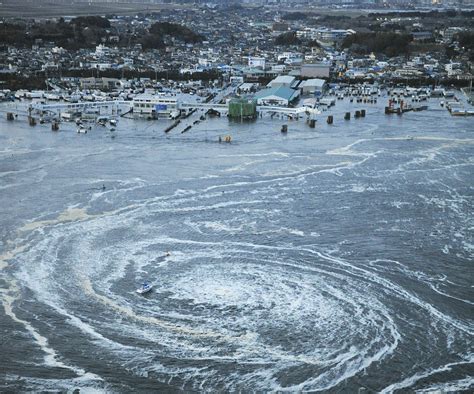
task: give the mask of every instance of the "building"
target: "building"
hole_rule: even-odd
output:
[[[445,29],[443,33],[443,37],[446,42],[450,42],[454,40],[455,36],[461,32],[465,30],[464,29],[460,27],[449,27]]]
[[[107,47],[101,44],[100,43],[97,47],[96,45],[95,54],[98,57],[109,56],[110,54],[110,48]]]
[[[289,88],[293,86],[294,85],[296,80],[295,77],[287,75],[281,75],[272,80],[269,84],[270,87],[274,88],[281,87],[285,87]]]
[[[306,78],[325,78],[329,77],[330,69],[330,65],[326,63],[314,63],[310,64],[303,64],[301,68],[301,77]]]
[[[353,30],[343,30],[339,29],[319,28],[321,29],[316,29],[316,38],[321,41],[324,42],[329,43],[342,42],[346,36],[350,34],[354,34],[356,32]]]
[[[154,95],[145,93],[136,96],[132,102],[132,110],[135,115],[155,119],[161,117],[176,117],[179,113],[179,101],[176,96],[162,95]]]
[[[258,83],[243,83],[238,87],[237,91],[240,93],[247,93],[254,92],[256,91],[258,87]]]
[[[280,86],[278,87],[273,87],[265,89],[259,92],[255,95],[255,99],[258,105],[279,106],[287,106],[295,102],[298,98],[300,94],[299,90],[295,90],[285,86]]]
[[[303,61],[303,56],[301,53],[293,52],[283,52],[276,57],[279,62],[283,62],[288,65],[298,65],[302,63]]]
[[[299,86],[303,94],[312,94],[317,95],[317,96],[322,94],[326,87],[326,81],[322,79],[318,79],[316,78],[314,79],[309,79],[302,82]]]
[[[248,60],[248,66],[251,68],[258,68],[265,69],[266,61],[267,60],[263,57],[249,57]]]
[[[90,78],[80,78],[79,82],[82,89],[88,90],[95,89],[108,90],[112,90],[121,86],[121,82],[119,79],[102,77],[103,78],[88,77]]]
[[[427,41],[433,39],[433,36],[431,32],[427,31],[423,31],[421,32],[413,32],[411,33],[414,41]]]

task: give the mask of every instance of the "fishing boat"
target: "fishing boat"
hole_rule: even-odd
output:
[[[140,288],[136,290],[137,293],[142,294],[148,293],[152,289],[152,285],[151,285],[146,282],[144,282]]]

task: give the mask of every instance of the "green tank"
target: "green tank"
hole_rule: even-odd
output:
[[[254,119],[257,117],[256,102],[255,100],[241,99],[232,99],[229,103],[229,117],[232,119]]]

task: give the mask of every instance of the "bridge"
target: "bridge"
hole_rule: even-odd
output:
[[[128,105],[131,109],[133,101],[115,100],[110,100],[108,101],[80,102],[76,103],[52,103],[50,104],[34,103],[30,106],[31,109],[41,112],[75,112],[82,111],[89,109],[111,108],[117,110],[120,105]],[[279,114],[291,116],[296,116],[305,115],[312,116],[322,113],[317,109],[305,107],[299,107],[293,108],[273,106],[257,106],[257,112],[262,114],[266,113],[275,114]],[[211,109],[220,112],[228,112],[228,104],[208,103],[190,103],[178,102],[178,109],[183,110],[199,109],[204,110],[209,110]]]
[[[314,109],[306,107],[300,107],[292,108],[273,106],[257,106],[257,113],[268,113],[290,115],[296,116],[301,115],[315,115],[321,113],[318,109]],[[212,109],[221,112],[228,112],[228,104],[201,103],[181,103],[179,106],[180,109],[200,109],[207,110]]]
[[[257,106],[257,111],[260,113],[265,113],[265,112],[278,114],[295,115],[304,115],[302,114],[310,115],[314,115],[322,113],[317,109],[306,107],[300,107],[290,108],[286,107],[268,106]]]
[[[37,111],[44,112],[52,112],[71,111],[76,112],[82,110],[96,108],[107,108],[127,104],[131,105],[131,101],[115,100],[111,100],[107,101],[82,102],[74,103],[55,103],[49,104],[35,103],[31,104],[30,108]]]
[[[179,109],[198,109],[207,110],[212,109],[221,112],[227,112],[228,110],[228,106],[227,104],[205,103],[179,103],[178,105]]]

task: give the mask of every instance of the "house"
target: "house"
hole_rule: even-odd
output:
[[[299,90],[295,90],[285,86],[278,86],[265,89],[259,92],[255,96],[258,105],[283,106],[287,106],[295,101],[300,96]]]

